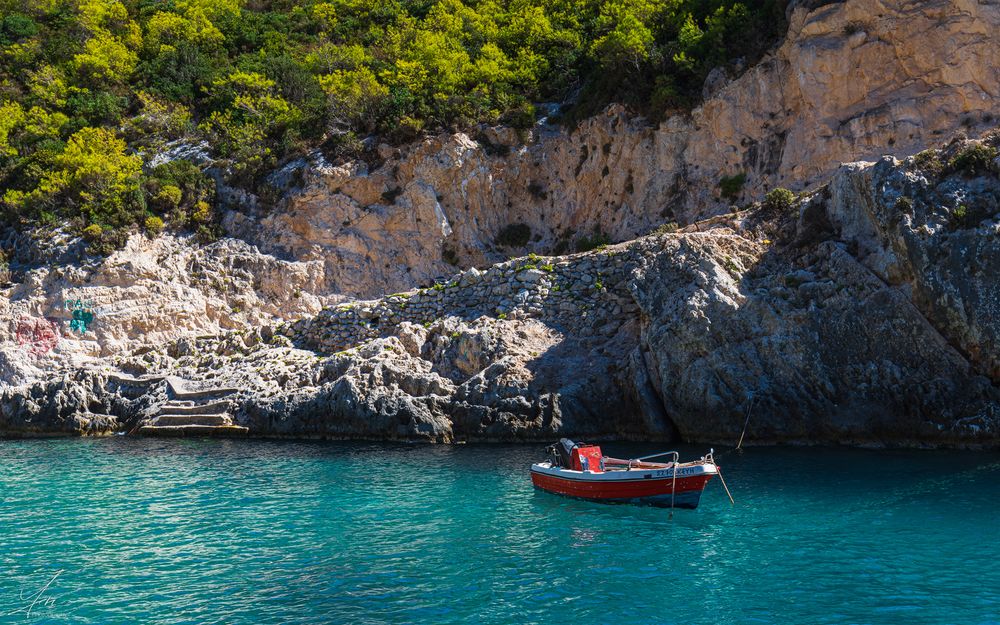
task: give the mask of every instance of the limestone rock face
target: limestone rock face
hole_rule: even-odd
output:
[[[909,155],[963,129],[973,133],[993,123],[1000,90],[1000,37],[1000,4],[975,0],[935,0],[905,3],[876,0],[848,0],[841,2],[792,2],[787,40],[744,74],[725,85],[721,70],[712,73],[706,101],[689,115],[672,116],[655,126],[613,107],[569,132],[543,123],[520,138],[513,130],[484,128],[478,133],[434,136],[405,148],[380,147],[378,162],[332,166],[317,154],[297,164],[301,183],[264,219],[232,211],[225,222],[230,231],[270,252],[323,262],[326,277],[335,292],[367,298],[428,283],[460,266],[483,265],[508,257],[512,252],[563,253],[594,237],[619,241],[639,236],[666,222],[688,223],[758,198],[777,185],[800,191],[826,181],[843,162]],[[747,180],[736,198],[721,198],[719,183],[723,177],[744,174]],[[504,229],[519,223],[529,228],[526,240],[503,238]]]
[[[88,372],[78,372],[72,375],[68,375],[20,387],[11,387],[0,385],[0,433],[9,436],[41,436],[79,434],[98,435],[111,434],[120,428],[120,421],[105,409],[106,390],[100,377]]]
[[[230,241],[223,258],[212,257],[213,246],[179,252],[169,240],[157,244],[192,260],[168,290],[210,299],[192,286],[193,266],[215,278],[262,279],[242,292],[268,301],[288,323],[228,327],[210,318],[175,325],[178,338],[144,342],[125,327],[105,330],[104,357],[53,374],[51,355],[32,353],[53,343],[42,323],[17,325],[32,341],[0,350],[0,371],[26,379],[0,388],[0,435],[128,432],[167,400],[162,380],[177,375],[197,388],[233,388],[231,417],[254,435],[440,441],[548,440],[557,436],[667,439],[734,444],[747,422],[747,443],[791,442],[992,447],[1000,445],[1000,376],[998,372],[997,279],[1000,261],[1000,162],[969,161],[968,155],[991,157],[995,136],[983,142],[963,140],[917,158],[846,165],[825,186],[790,209],[760,207],[584,253],[555,257],[531,256],[457,273],[433,287],[326,306],[313,316],[281,307],[303,298],[282,299],[295,284],[321,286],[319,263],[287,263]],[[138,246],[97,271],[101,293],[128,293],[125,283],[155,278],[178,260],[149,264]],[[53,276],[86,269],[58,267],[24,274],[18,293],[44,293]],[[30,381],[29,366],[47,375],[45,380]],[[5,304],[21,307],[26,296]]]
[[[969,442],[1000,426],[1000,391],[951,347],[902,292],[884,284],[839,245],[828,241],[803,257],[804,269],[735,249],[724,257],[689,240],[673,255],[660,255],[638,270],[634,288],[645,319],[642,344],[651,357],[650,375],[658,385],[664,408],[683,437],[694,440],[733,440],[749,417],[748,440],[757,442],[790,441],[849,443],[919,444],[924,441]],[[770,265],[770,271],[742,270],[758,264]]]
[[[995,173],[977,177],[954,175],[943,177],[933,172],[921,171],[914,158],[902,163],[888,156],[874,165],[855,164],[844,167],[833,180],[827,209],[830,221],[857,242],[859,260],[884,281],[908,294],[917,308],[951,346],[966,357],[978,373],[1000,382],[1000,268],[1000,223],[996,220],[1000,209],[1000,194]],[[937,158],[945,161],[978,142],[957,142]],[[1000,164],[994,163],[994,171],[1000,171]]]
[[[282,261],[264,254],[242,241],[226,239],[204,247],[193,246],[184,240],[169,236],[151,240],[135,235],[125,248],[98,262],[79,262],[79,258],[33,263],[30,257],[20,266],[21,280],[0,289],[0,386],[26,383],[64,367],[75,367],[85,364],[98,365],[109,356],[144,346],[162,344],[186,335],[215,333],[252,324],[269,324],[316,312],[330,300],[320,263]],[[74,307],[85,307],[92,317],[85,327],[71,327]],[[26,254],[28,246],[19,248]]]

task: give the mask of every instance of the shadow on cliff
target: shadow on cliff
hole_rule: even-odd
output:
[[[669,418],[685,441],[736,441],[747,423],[747,443],[799,442],[892,445],[996,445],[1000,392],[925,315],[910,297],[908,283],[888,284],[860,260],[859,241],[830,220],[831,196],[828,186],[795,210],[782,214],[760,212],[734,220],[749,238],[769,242],[764,251],[755,253],[734,244],[731,237],[709,233],[681,236],[670,253],[660,255],[632,284],[643,322],[640,341],[647,358],[647,369]]]

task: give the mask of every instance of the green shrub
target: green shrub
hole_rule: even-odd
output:
[[[127,109],[128,99],[106,91],[100,91],[80,90],[70,95],[67,101],[67,111],[73,119],[72,123],[78,128],[89,126],[117,126],[121,121]]]
[[[768,192],[765,196],[763,203],[765,210],[784,212],[790,209],[793,205],[796,199],[795,193],[785,188],[778,187]]]
[[[90,224],[82,230],[82,236],[85,241],[89,243],[93,243],[100,240],[103,233],[103,228],[97,224]]]
[[[915,154],[913,162],[915,167],[922,172],[933,177],[936,177],[943,173],[944,167],[938,151],[933,149],[928,149]]]
[[[993,162],[998,156],[997,148],[978,143],[971,143],[960,150],[948,163],[948,170],[958,172],[970,177],[986,174],[993,169]]]
[[[733,202],[739,197],[746,180],[746,173],[739,173],[732,176],[728,176],[724,177],[720,180],[719,185],[722,197]]]
[[[213,218],[211,206],[215,196],[215,182],[190,161],[178,159],[159,166],[149,172],[144,185],[150,208],[167,216],[175,227],[193,227],[211,222]]]
[[[164,228],[164,223],[162,219],[156,216],[150,216],[146,218],[144,225],[146,232],[151,236],[155,236],[161,233]]]
[[[212,207],[207,201],[200,201],[195,205],[195,209],[191,215],[191,222],[195,224],[209,224],[212,220]]]
[[[536,120],[536,111],[534,105],[528,102],[524,102],[509,111],[505,117],[505,122],[513,128],[525,130],[533,127]]]
[[[575,245],[576,252],[585,252],[605,247],[611,242],[609,238],[603,231],[596,230],[589,236],[584,236],[577,239]]]
[[[660,234],[676,233],[679,229],[679,225],[675,222],[669,222],[659,226],[654,230],[654,234]]]
[[[950,224],[952,228],[957,229],[968,227],[970,219],[969,211],[967,205],[958,205],[952,212],[950,216]]]
[[[523,223],[510,224],[501,229],[495,239],[495,244],[504,247],[524,247],[530,240],[532,232],[529,226]]]
[[[180,188],[174,185],[166,185],[160,189],[152,199],[153,208],[162,212],[166,212],[175,209],[180,205],[182,198],[182,192]]]
[[[214,224],[210,225],[202,225],[198,226],[195,234],[198,241],[203,244],[211,243],[218,240],[222,233],[218,224]]]
[[[35,21],[28,16],[17,13],[12,13],[3,17],[0,21],[0,45],[8,45],[32,37],[38,33],[39,29]]]

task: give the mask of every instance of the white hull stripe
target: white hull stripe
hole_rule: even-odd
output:
[[[593,482],[613,482],[617,483],[630,482],[639,482],[651,480],[672,480],[674,476],[673,469],[633,469],[625,471],[617,471],[594,473],[558,468],[554,468],[541,464],[535,464],[530,468],[532,472],[570,481]],[[719,472],[714,465],[707,464],[678,468],[676,474],[677,479],[683,479],[707,475],[715,475]]]

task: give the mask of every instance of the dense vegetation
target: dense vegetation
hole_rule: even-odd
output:
[[[707,71],[740,58],[751,60],[784,31],[783,2],[776,0],[305,0],[0,0],[0,212],[7,223],[73,223],[98,249],[120,244],[124,230],[136,225],[154,232],[166,226],[193,227],[211,235],[213,189],[198,168],[184,161],[150,169],[148,160],[169,141],[206,139],[233,179],[248,183],[288,154],[316,145],[342,152],[356,149],[360,138],[373,132],[400,142],[429,130],[496,121],[524,128],[535,122],[534,102],[572,102],[563,117],[579,118],[614,100],[648,113],[683,108],[696,101]]]

